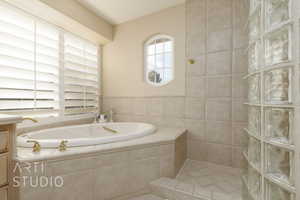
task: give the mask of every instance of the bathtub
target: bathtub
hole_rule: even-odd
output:
[[[67,141],[67,147],[75,147],[88,146],[111,143],[116,142],[138,138],[148,135],[153,134],[157,128],[153,125],[144,123],[96,123],[94,124],[90,124],[64,127],[47,129],[28,133],[22,135],[17,137],[17,143],[18,147],[32,147],[33,144],[27,142],[31,140],[39,142],[42,148],[57,148],[62,141]]]

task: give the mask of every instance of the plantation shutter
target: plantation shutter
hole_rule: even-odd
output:
[[[40,115],[58,114],[59,101],[59,97],[58,93],[59,89],[59,32],[55,27],[35,21],[31,18],[24,15],[20,14],[13,9],[10,9],[0,4],[0,112],[21,114]]]
[[[64,94],[65,114],[74,114],[90,112],[97,111],[98,109],[99,83],[98,78],[99,74],[98,69],[98,50],[97,46],[89,42],[79,38],[69,33],[64,34]]]

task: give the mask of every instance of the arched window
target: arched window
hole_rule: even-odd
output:
[[[172,37],[165,35],[159,35],[152,36],[147,42],[146,40],[144,48],[145,54],[145,80],[150,84],[157,86],[165,85],[174,79],[174,40]]]

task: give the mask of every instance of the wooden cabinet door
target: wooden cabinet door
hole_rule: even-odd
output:
[[[1,155],[0,153],[0,186],[6,185],[8,182],[8,174],[7,176],[8,170],[8,159],[7,154],[3,154]]]
[[[3,153],[8,151],[8,132],[6,131],[0,131],[0,153]]]
[[[0,200],[8,200],[8,194],[7,189],[1,189],[0,187]]]

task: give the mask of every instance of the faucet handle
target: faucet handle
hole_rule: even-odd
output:
[[[41,148],[41,146],[38,141],[32,140],[28,140],[27,143],[34,143],[33,146],[33,150],[31,151],[36,152],[40,152]]]
[[[62,140],[58,148],[60,152],[61,151],[62,153],[62,151],[66,151],[67,149],[67,145],[65,144],[69,142],[67,140],[63,140],[63,142]]]

